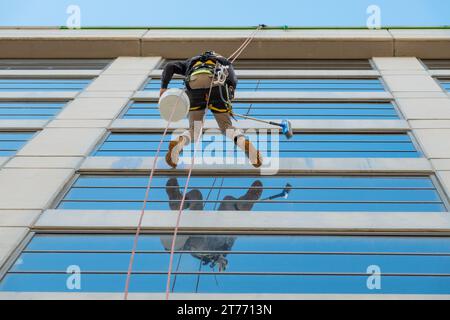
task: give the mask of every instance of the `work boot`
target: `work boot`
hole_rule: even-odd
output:
[[[170,141],[168,151],[166,155],[166,160],[167,164],[173,168],[176,168],[179,160],[179,156],[182,151],[184,146],[186,142],[186,138],[182,136],[181,136],[176,140],[174,140]]]
[[[250,140],[243,138],[245,137],[240,137],[238,138],[237,139],[236,144],[244,151],[250,162],[255,168],[257,168],[261,167],[263,160],[263,158],[260,152],[254,146]]]
[[[263,185],[261,181],[260,180],[256,180],[245,194],[239,198],[236,206],[238,210],[249,211],[251,210],[255,202],[260,199],[263,191]]]
[[[183,196],[180,190],[179,184],[177,179],[172,177],[167,181],[166,186],[166,192],[169,198],[169,206],[171,210],[178,210]],[[185,201],[183,206],[183,210],[189,209],[192,210],[197,210],[202,211],[204,206],[202,199],[203,199],[202,193],[197,189],[189,191],[186,195]]]

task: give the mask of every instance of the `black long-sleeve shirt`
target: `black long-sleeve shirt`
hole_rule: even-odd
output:
[[[181,75],[186,77],[195,62],[199,60],[201,56],[195,56],[195,57],[188,59],[184,61],[176,61],[167,63],[163,71],[161,81],[161,89],[167,89],[169,83],[172,79],[173,75],[176,74]],[[233,67],[229,60],[223,57],[214,57],[219,63],[225,66],[229,66],[228,70],[229,74],[226,83],[234,88],[236,88],[238,80]]]

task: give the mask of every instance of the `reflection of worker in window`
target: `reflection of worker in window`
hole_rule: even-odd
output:
[[[236,239],[236,236],[187,236],[179,235],[176,240],[175,247],[175,251],[213,251],[226,252],[230,251]],[[260,199],[263,190],[261,181],[256,180],[244,195],[238,198],[229,195],[225,196],[218,209],[220,211],[248,211],[252,210],[254,203]],[[220,272],[226,269],[228,262],[224,253],[192,253],[192,255],[202,261],[203,265],[209,265],[212,269],[217,265]],[[176,178],[170,178],[166,185],[166,191],[169,197],[169,205],[171,210],[178,210],[182,196],[178,182]],[[186,194],[186,198],[182,209],[197,210],[203,210],[204,206],[202,193],[197,189],[193,189]],[[161,236],[161,242],[166,250],[170,250],[173,236]]]

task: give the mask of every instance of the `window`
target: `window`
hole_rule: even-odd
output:
[[[238,83],[237,90],[242,91],[248,91],[252,92],[257,91],[275,91],[306,92],[310,91],[317,92],[381,92],[385,91],[384,87],[379,79],[353,79],[347,78],[349,79],[240,79]],[[144,91],[153,90],[159,90],[161,79],[153,78],[144,86]],[[184,88],[183,79],[173,79],[169,85],[170,88]]]
[[[267,211],[356,211],[375,212],[379,211],[390,212],[432,212],[447,211],[430,177],[344,176],[222,176],[206,176],[194,175],[190,181],[189,196],[186,209],[196,210]],[[149,176],[137,175],[133,176],[111,175],[82,175],[75,182],[57,206],[60,209],[98,210],[141,210]],[[148,210],[178,210],[182,189],[186,180],[186,176],[166,176],[160,175],[154,177],[149,198]]]
[[[364,59],[346,60],[347,59],[339,60],[326,60],[292,59],[238,59],[233,63],[234,69],[259,70],[373,70],[372,66],[369,60]],[[181,58],[179,59],[174,59],[166,60],[160,65],[161,70],[168,62],[175,61],[185,60],[185,58]]]
[[[450,294],[450,237],[344,236],[207,234],[179,234],[174,259],[171,291],[183,293],[268,293],[381,294]],[[123,292],[134,234],[37,234],[31,240],[0,283],[0,291],[36,292]],[[168,234],[142,234],[139,241],[130,285],[130,292],[165,292],[169,260],[169,253],[172,237]],[[67,288],[67,281],[71,274],[67,271],[69,266],[77,266],[81,272],[81,286],[80,290]],[[382,286],[377,290],[369,290],[368,281],[374,270],[382,273]]]
[[[57,78],[47,79],[28,79],[4,78],[0,80],[0,92],[9,92],[32,91],[79,91],[84,89],[91,81],[91,79],[61,79]]]
[[[30,60],[26,59],[0,59],[0,70],[101,70],[105,68],[110,62],[110,60],[82,59],[34,59]]]
[[[424,59],[426,60],[422,60],[426,65],[429,69],[433,70],[444,69],[450,69],[450,59],[444,60],[446,59]]]
[[[296,158],[300,157],[335,158],[402,158],[421,157],[408,134],[315,134],[296,134],[289,140],[283,135],[274,136],[270,134],[259,135],[249,134],[249,138],[262,153],[264,157],[271,156],[289,157]],[[113,133],[94,151],[93,156],[151,156],[155,154],[163,134],[145,133]],[[219,134],[205,133],[201,147],[205,152],[204,156],[216,157],[237,156],[244,157],[244,153],[230,140]],[[162,148],[164,154],[168,148],[168,143],[172,138],[169,134],[164,137],[165,142]],[[194,144],[185,147],[185,154],[192,148]]]
[[[48,102],[14,101],[8,102],[0,102],[0,119],[49,119],[55,116],[65,106],[66,102],[54,102],[46,101]]]
[[[264,119],[280,119],[284,118],[295,119],[377,119],[383,120],[399,119],[399,115],[392,103],[388,102],[298,102],[294,103],[272,102],[250,102],[246,103],[240,102],[233,102],[233,108],[234,112]],[[134,101],[122,117],[125,119],[160,119],[160,116],[157,102],[142,102]],[[207,116],[208,120],[214,118],[210,112]]]
[[[440,81],[443,87],[446,91],[450,92],[450,79],[440,79]]]
[[[14,155],[17,151],[23,147],[26,143],[34,134],[34,132],[0,132],[0,156],[5,157]]]

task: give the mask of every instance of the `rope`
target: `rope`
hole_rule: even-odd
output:
[[[204,121],[206,117],[207,112],[205,111],[200,127],[199,133],[197,138],[195,142],[194,149],[191,162],[183,192],[183,196],[180,204],[173,236],[170,254],[169,267],[167,275],[166,294],[166,300],[169,300],[171,278],[173,266],[173,262],[175,247],[176,239],[178,234],[181,217],[186,196],[195,161],[195,158],[198,144],[202,135],[204,125]],[[240,55],[250,43],[253,39],[258,31],[262,29],[265,25],[259,25],[256,29],[233,54],[228,58],[235,57],[229,62],[233,63]],[[211,81],[207,102],[207,107],[209,106],[209,102],[213,86],[213,81]],[[214,73],[216,72],[218,65],[217,61],[214,71]]]
[[[148,198],[158,159],[164,139],[169,129],[174,114],[181,97],[181,95],[177,100],[174,106],[158,146],[153,162],[146,190],[142,208],[140,213],[139,220],[135,235],[127,273],[124,295],[124,300],[127,300],[129,295],[129,288],[131,280],[131,276],[139,238],[142,229],[142,225],[146,207],[148,202]],[[202,120],[198,136],[195,142],[193,154],[186,182],[183,191],[183,195],[178,212],[177,219],[171,246],[169,266],[166,289],[166,300],[169,300],[170,286],[170,279],[172,274],[175,245],[181,219],[181,216],[187,192],[195,161],[196,149],[202,135],[203,127],[207,112],[205,114]],[[256,29],[230,57],[232,64],[237,59],[253,39],[258,31],[265,27],[264,25],[259,25]],[[211,81],[207,102],[207,106],[208,108],[213,85],[213,81]],[[216,72],[218,64],[217,62],[213,73]]]
[[[148,198],[151,187],[151,185],[156,167],[156,165],[163,142],[166,135],[169,129],[173,116],[175,112],[176,108],[180,101],[181,95],[180,95],[175,104],[172,111],[166,126],[160,141],[154,158],[151,171],[146,188],[145,197],[143,201],[143,205],[141,210],[139,220],[134,239],[133,247],[129,262],[124,293],[124,300],[128,300],[129,289],[132,271],[138,243],[139,236],[141,232],[143,220],[145,214],[145,210],[148,202]]]
[[[166,289],[166,300],[170,299],[169,298],[171,277],[173,266],[173,262],[176,240],[178,234],[181,217],[186,196],[195,161],[197,148],[201,137],[207,112],[205,111],[200,127],[198,134],[195,140],[193,152],[186,182],[183,190],[183,194],[178,211],[177,218],[171,245],[169,265],[167,280]],[[213,81],[211,81],[208,96],[206,107],[207,105],[208,107],[213,86]],[[214,73],[218,65],[217,61]],[[194,130],[194,136],[195,134],[195,128]]]
[[[250,43],[254,38],[259,31],[265,27],[267,27],[263,24],[262,24],[258,26],[253,32],[243,43],[240,47],[229,56],[228,61],[229,59],[232,65],[234,62],[242,53],[248,46]]]

